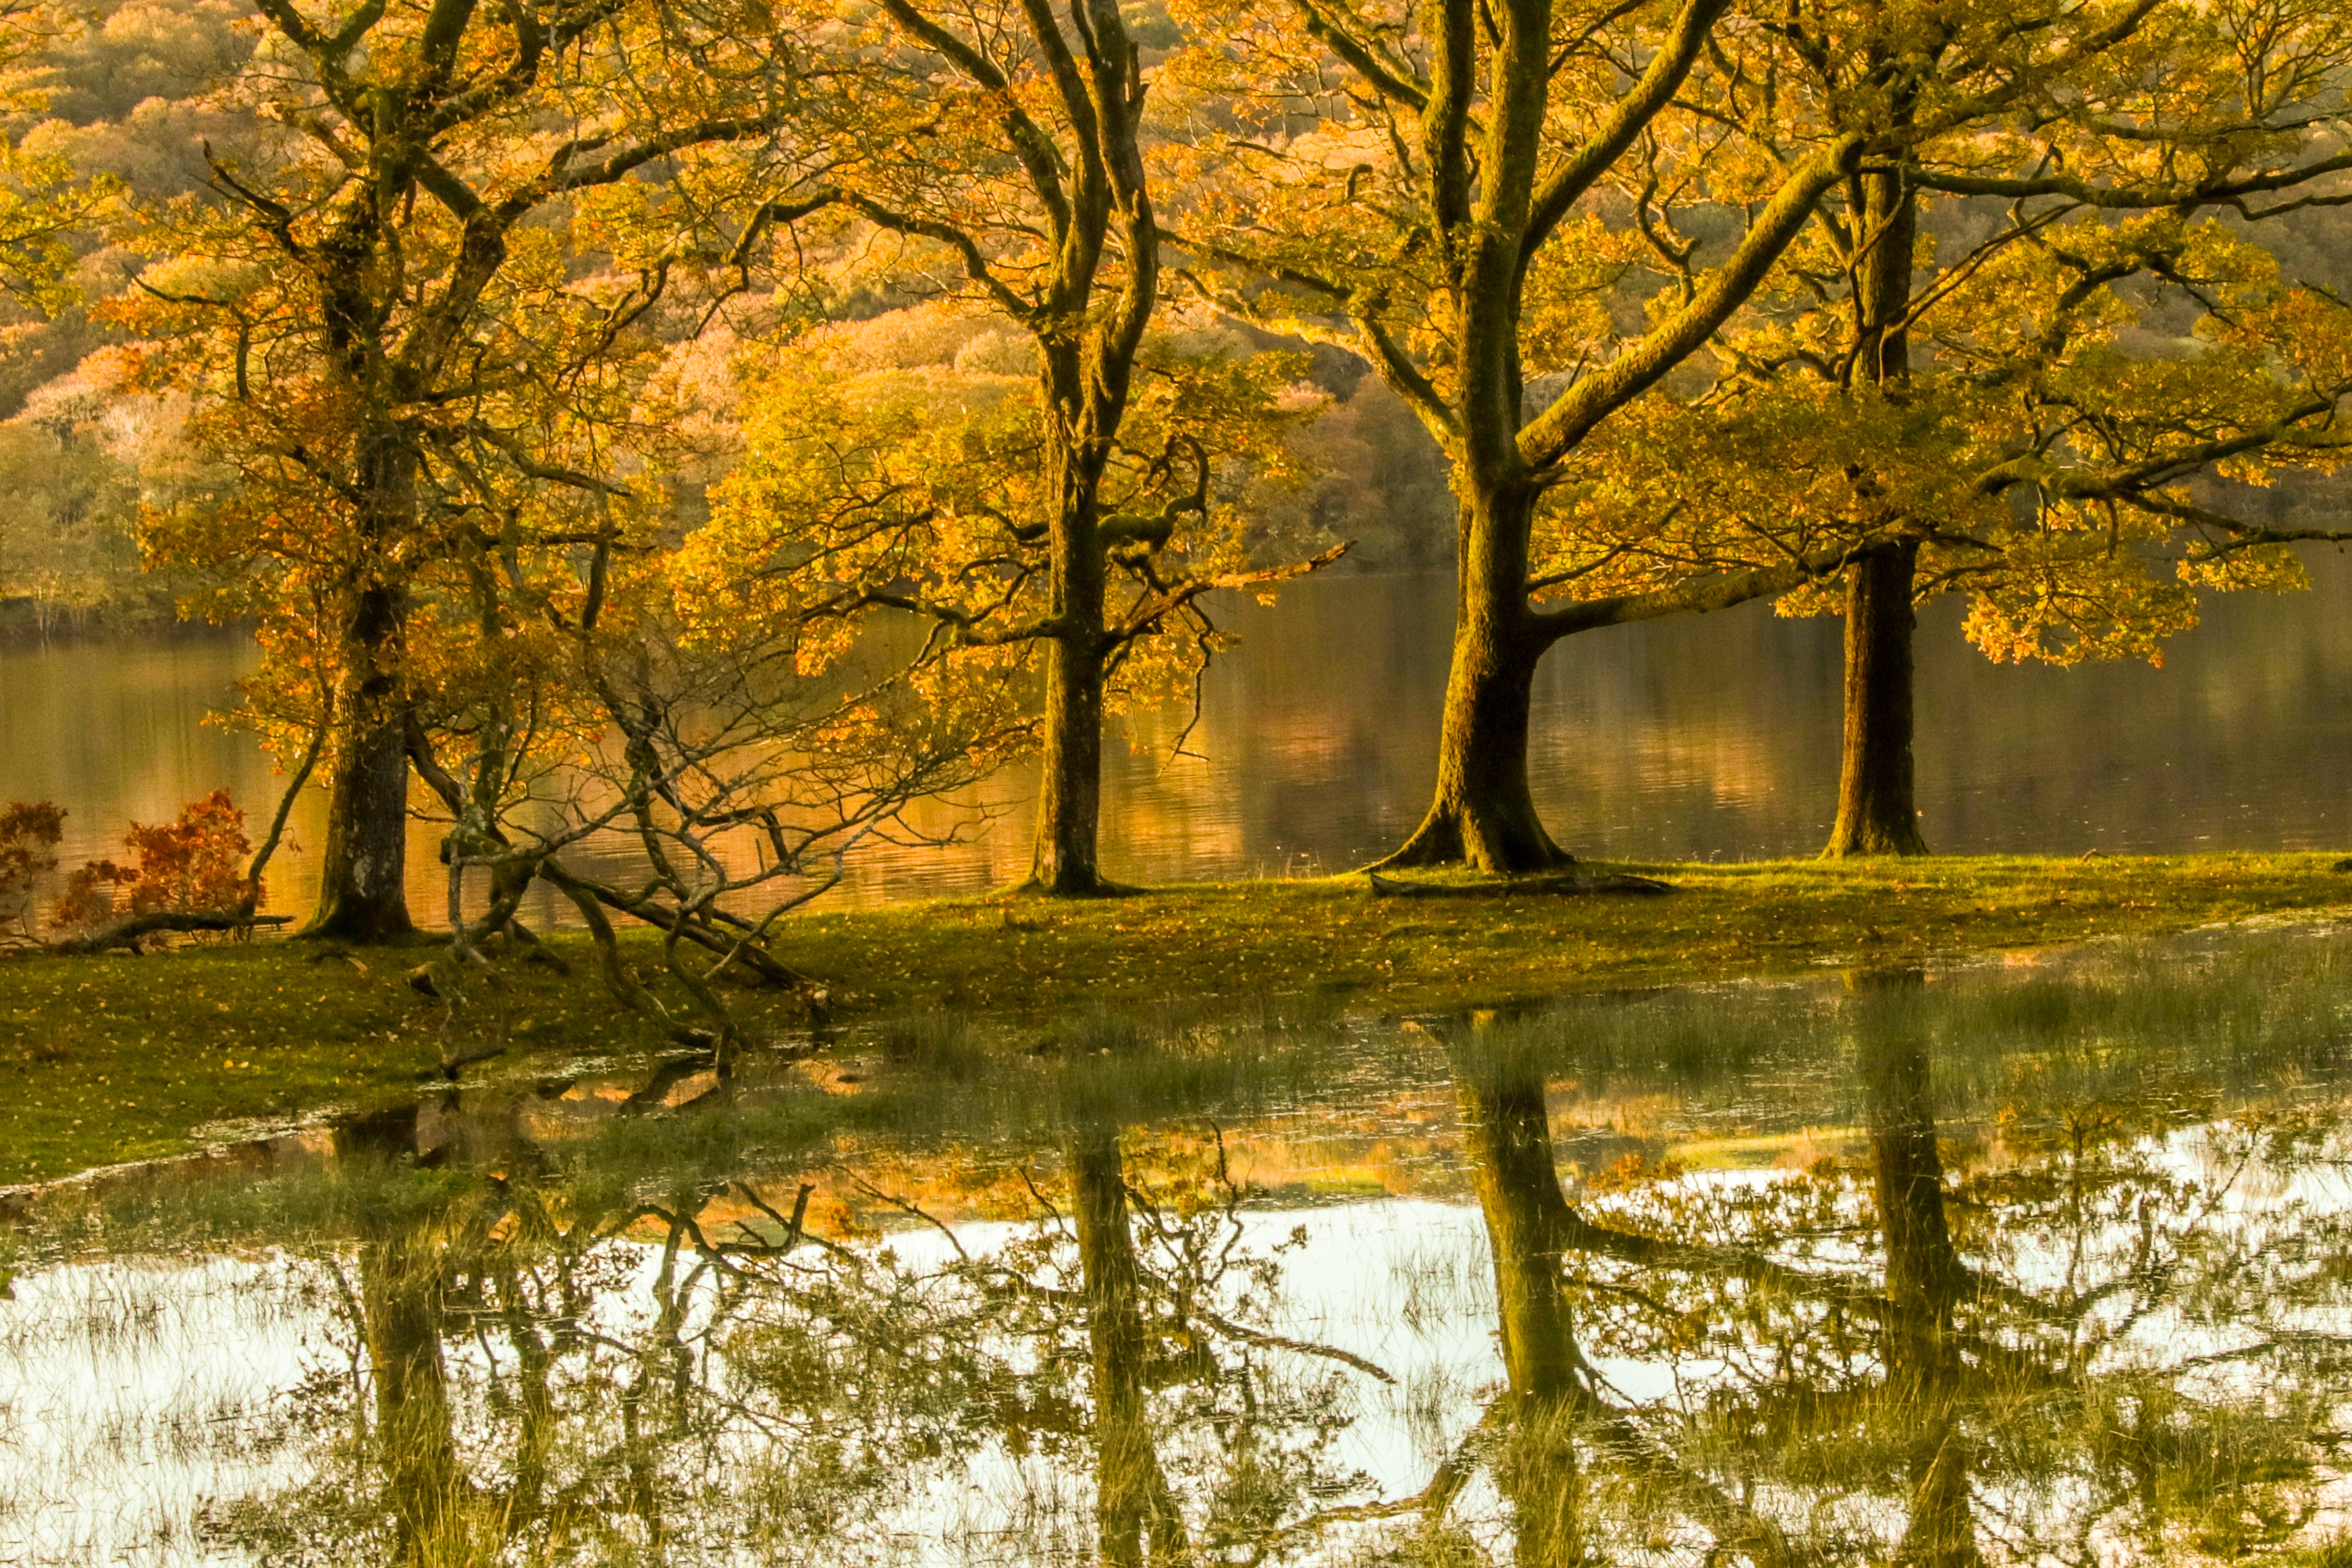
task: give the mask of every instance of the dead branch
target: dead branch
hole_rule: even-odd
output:
[[[148,936],[168,933],[240,932],[261,926],[280,926],[293,923],[293,916],[257,915],[247,909],[193,911],[156,910],[130,915],[79,936],[43,943],[36,951],[53,956],[83,956],[117,949],[137,951],[138,944]]]

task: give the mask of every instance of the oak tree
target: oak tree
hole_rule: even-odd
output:
[[[1391,865],[1468,861],[1487,871],[1527,872],[1566,861],[1538,817],[1526,774],[1528,710],[1535,668],[1548,648],[1575,632],[1771,596],[1843,566],[1866,538],[1767,535],[1712,543],[1692,570],[1625,591],[1574,598],[1581,565],[1535,559],[1537,519],[1573,478],[1579,454],[1623,411],[1695,361],[1763,284],[1821,204],[1865,167],[1926,137],[1995,120],[2023,104],[2053,75],[2134,35],[2158,0],[1976,9],[1957,22],[1967,42],[1929,101],[1899,113],[1882,97],[1861,101],[1852,120],[1779,122],[1724,57],[1775,25],[1710,0],[1674,6],[1522,4],[1342,6],[1316,0],[1265,0],[1228,28],[1202,9],[1198,78],[1234,132],[1205,137],[1199,201],[1181,230],[1223,301],[1256,319],[1356,349],[1413,406],[1448,453],[1457,497],[1459,600],[1435,800]],[[1856,26],[1888,25],[1875,9]]]
[[[194,429],[224,475],[215,491],[156,520],[157,554],[219,574],[218,610],[259,614],[268,666],[257,705],[284,733],[325,737],[320,764],[331,779],[320,901],[306,930],[314,935],[379,941],[409,929],[404,879],[411,753],[431,711],[420,663],[448,594],[462,607],[468,564],[489,560],[523,576],[577,567],[582,550],[656,523],[621,462],[634,389],[660,354],[656,313],[677,277],[711,251],[711,215],[769,197],[793,172],[769,158],[802,57],[793,40],[768,36],[762,13],[646,0],[561,0],[496,7],[470,0],[362,0],[331,6],[265,0],[262,47],[218,93],[247,107],[265,131],[249,152],[209,154],[211,193],[142,213],[133,238],[152,259],[124,317],[149,340],[147,374],[195,396]]]
[[[932,566],[908,562],[926,588],[953,580],[956,591],[894,593],[871,582],[848,593],[844,608],[887,603],[934,622],[946,643],[984,648],[1034,644],[1045,661],[1037,831],[1029,887],[1062,896],[1116,892],[1097,865],[1102,730],[1110,684],[1139,646],[1167,635],[1208,635],[1198,603],[1215,589],[1262,585],[1336,558],[1336,552],[1276,568],[1252,565],[1218,543],[1211,495],[1216,455],[1177,417],[1161,430],[1156,450],[1127,427],[1143,385],[1165,382],[1175,403],[1186,401],[1181,374],[1146,362],[1149,333],[1160,300],[1160,236],[1146,166],[1148,82],[1142,47],[1112,0],[1075,0],[1062,11],[1041,0],[1012,0],[954,10],[908,0],[883,0],[869,8],[812,5],[803,21],[858,68],[837,78],[831,96],[834,204],[893,243],[884,260],[897,287],[952,298],[1011,322],[1027,339],[1034,362],[1019,481],[973,507],[912,502],[900,520],[961,536]],[[796,450],[797,434],[779,433],[779,450]]]

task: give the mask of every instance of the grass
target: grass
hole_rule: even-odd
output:
[[[1126,1008],[1172,998],[1231,998],[1320,988],[1364,1008],[1430,1011],[1522,1001],[1569,992],[1796,972],[1824,962],[2049,946],[2106,934],[2155,934],[2266,915],[2352,906],[2352,881],[2328,855],[2219,855],[2082,862],[2014,857],[1849,863],[1795,862],[1622,868],[1670,880],[1680,891],[1671,897],[1369,899],[1360,878],[1179,885],[1109,903],[1059,904],[999,899],[944,901],[899,911],[803,917],[776,946],[781,957],[855,990],[861,1005],[1049,1017],[1078,1008]]]
[[[1246,1003],[1295,993],[1367,1010],[1436,1012],[1576,993],[1801,972],[1826,963],[1887,962],[1930,953],[2019,949],[2352,905],[2352,880],[2326,854],[2074,860],[1990,858],[1828,864],[1815,862],[1633,868],[1675,883],[1673,897],[1370,899],[1359,879],[1177,885],[1116,901],[1065,904],[996,896],[793,920],[774,946],[779,957],[827,982],[844,1016],[950,1012],[991,1017],[1048,1040],[1077,1019]],[[0,962],[0,1183],[34,1181],[189,1149],[240,1123],[275,1123],[410,1093],[436,1073],[446,1035],[510,1047],[488,1071],[510,1071],[648,1050],[649,1031],[606,998],[583,960],[570,977],[517,965],[478,978],[456,1013],[405,983],[422,952],[343,955],[303,944],[187,946],[160,956]],[[788,1002],[740,992],[744,1020],[756,1036],[799,1027]],[[557,949],[585,959],[579,937],[556,937]]]

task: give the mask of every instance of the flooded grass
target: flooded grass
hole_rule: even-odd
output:
[[[1382,1017],[1313,994],[1078,1009],[1058,1023],[932,1009],[845,1025],[822,1059],[749,1058],[731,1082],[638,1100],[648,1068],[478,1080],[237,1168],[55,1194],[13,1230],[18,1294],[0,1315],[1,1544],[84,1545],[92,1560],[468,1563],[828,1561],[1078,1561],[1118,1531],[1181,1526],[1202,1561],[1496,1563],[1571,1525],[1661,1563],[1892,1562],[1925,1540],[1990,1565],[2257,1562],[2342,1568],[2352,1195],[2345,1177],[2352,935],[2302,927],[2089,946],[2028,964],[1916,959],[1783,979]],[[135,1498],[74,1484],[136,1469]],[[805,1232],[780,1214],[811,1184]],[[1791,1552],[1751,1550],[1767,1524]]]
[[[1896,964],[2331,909],[2352,900],[2352,881],[2326,855],[2235,855],[2150,860],[1958,859],[1856,864],[1800,862],[1634,868],[1675,883],[1675,896],[1645,899],[1532,896],[1370,899],[1360,879],[1181,885],[1115,901],[1065,904],[989,897],[790,922],[777,955],[831,987],[841,1021],[890,1018],[883,1056],[960,1084],[984,1079],[998,1056],[1113,1060],[1128,1076],[1187,1019],[1278,1011],[1433,1012],[1675,983],[1806,974],[1827,963]],[[445,1051],[505,1050],[475,1075],[553,1072],[583,1059],[628,1058],[652,1050],[644,1027],[597,987],[576,938],[556,937],[574,973],[510,964],[479,978],[458,1009],[411,989],[406,970],[424,953],[345,953],[292,943],[188,946],[150,957],[0,962],[0,1184],[184,1152],[247,1124],[275,1124],[404,1098],[437,1076]],[[1760,1050],[1753,1022],[1729,1023],[1687,1009],[1646,1019],[1648,1058],[1716,1064]],[[753,1038],[799,1038],[805,1021],[791,998],[745,992],[730,996]],[[2221,999],[2176,997],[2135,1004],[2174,1009],[2183,1028],[2217,1023]],[[2000,1005],[2025,1012],[1994,1029],[2032,1027],[2033,1006],[2087,1006],[2016,997]],[[1180,1077],[1202,1071],[1196,1059],[1166,1069]]]

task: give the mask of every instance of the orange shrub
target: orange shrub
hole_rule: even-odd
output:
[[[133,823],[123,841],[138,856],[128,867],[110,861],[91,861],[74,873],[51,915],[55,927],[89,926],[114,916],[168,910],[219,910],[257,904],[262,890],[244,878],[241,871],[252,846],[244,832],[244,811],[233,804],[228,790],[221,789],[186,806],[173,823],[153,826]]]

